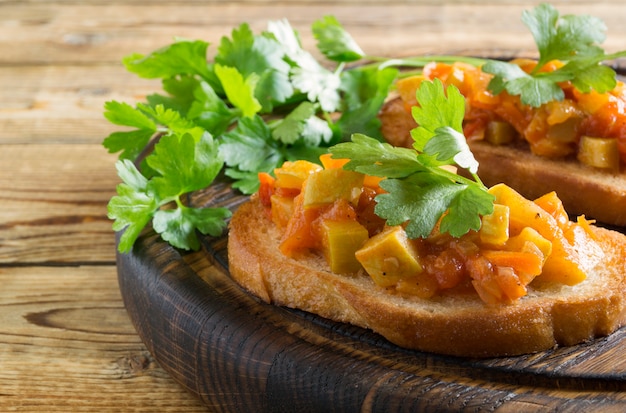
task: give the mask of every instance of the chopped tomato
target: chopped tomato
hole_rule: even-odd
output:
[[[424,261],[424,267],[427,273],[432,274],[437,281],[439,289],[450,289],[455,287],[461,283],[466,276],[463,259],[455,250],[445,250],[437,255],[428,255]]]
[[[313,227],[313,223],[320,215],[320,208],[304,208],[303,203],[303,196],[300,194],[294,198],[293,213],[292,217],[288,221],[279,247],[282,253],[287,256],[292,256],[296,251],[311,248],[315,248],[320,241],[316,239]]]

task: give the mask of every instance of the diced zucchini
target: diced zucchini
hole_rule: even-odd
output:
[[[385,287],[396,285],[400,279],[414,276],[422,271],[417,249],[408,238],[404,229],[400,226],[388,227],[380,233],[369,239],[361,249],[356,252],[356,257],[366,271],[378,285]]]
[[[324,220],[321,225],[322,233],[322,245],[323,251],[332,272],[337,273],[353,273],[361,270],[361,265],[355,256],[355,252],[362,247],[368,238],[368,233],[367,229],[356,221],[350,220]]]
[[[517,137],[517,132],[513,126],[507,122],[501,121],[490,121],[487,125],[485,132],[485,140],[490,143],[496,145],[505,145],[510,143]]]
[[[611,171],[619,171],[620,157],[617,139],[611,138],[599,138],[587,136],[582,136],[579,143],[578,156],[579,161],[587,165],[597,168],[605,169]]]
[[[337,168],[331,169],[321,170],[309,176],[305,184],[303,195],[304,196],[303,205],[306,209],[331,204],[339,199],[343,199],[349,202],[353,205],[357,205],[363,188],[364,175],[360,173]]]
[[[479,233],[481,242],[493,245],[504,245],[509,238],[509,206],[498,204],[494,204],[494,210],[492,214],[483,216],[481,221],[482,223]]]
[[[582,118],[578,116],[573,116],[560,123],[550,125],[546,134],[547,139],[555,141],[561,143],[571,143],[575,142],[577,136],[576,132],[581,122]]]

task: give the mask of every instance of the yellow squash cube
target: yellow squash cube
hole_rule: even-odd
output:
[[[355,252],[362,247],[368,238],[368,230],[357,221],[349,220],[324,220],[321,225],[323,251],[332,272],[337,273],[353,273],[361,270],[361,265],[355,256]]]
[[[404,229],[400,226],[395,226],[387,228],[380,233],[370,238],[362,248],[356,252],[356,257],[366,271],[378,285],[385,287],[396,285],[400,279],[414,276],[422,271],[417,249],[408,238]]]
[[[303,195],[304,197],[303,204],[305,208],[312,208],[330,204],[339,199],[344,199],[354,205],[357,204],[362,191],[364,179],[364,175],[360,173],[337,168],[331,169],[321,170],[310,175],[305,184]]]
[[[481,242],[492,245],[504,245],[509,238],[509,207],[501,204],[494,204],[494,210],[492,214],[483,216],[481,221],[482,223],[479,233]]]

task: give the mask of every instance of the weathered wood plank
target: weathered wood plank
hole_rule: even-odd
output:
[[[0,66],[0,144],[57,143],[100,143],[108,134],[121,128],[111,124],[103,116],[105,101],[116,100],[132,104],[145,100],[145,96],[160,91],[161,87],[159,80],[149,80],[140,78],[124,69],[121,63],[90,66],[48,65],[24,66]]]
[[[219,38],[243,22],[248,22],[255,31],[265,28],[267,20],[286,18],[302,33],[305,46],[311,45],[310,24],[316,19],[328,14],[334,14],[362,45],[367,45],[367,52],[374,54],[395,54],[399,52],[430,52],[438,50],[461,50],[486,47],[526,49],[532,46],[532,38],[520,20],[521,12],[530,6],[516,2],[496,2],[464,3],[414,2],[372,3],[362,4],[357,11],[354,4],[348,3],[279,2],[273,3],[165,3],[155,7],[148,7],[140,3],[63,3],[52,6],[47,3],[7,3],[2,6],[3,24],[0,31],[0,64],[12,64],[19,62],[34,64],[51,63],[55,64],[105,62],[118,62],[121,56],[134,52],[146,52],[172,41],[174,36],[203,39],[212,42],[218,42]],[[619,37],[626,29],[622,23],[624,4],[614,2],[594,5],[594,15],[604,19],[612,34],[605,43],[608,49],[620,48]],[[585,3],[561,2],[558,6],[563,13],[587,13],[589,6]]]
[[[56,412],[77,412],[130,411],[141,412],[170,411],[207,412],[206,408],[177,385],[158,365],[137,336],[122,304],[116,280],[117,274],[114,266],[52,267],[34,267],[0,269],[0,365],[0,411]]]
[[[111,228],[111,221],[106,218],[106,205],[115,192],[115,186],[119,181],[114,166],[115,157],[107,152],[101,145],[2,145],[0,152],[0,163],[4,172],[0,175],[0,243],[0,263],[65,263],[114,262],[114,235]]]

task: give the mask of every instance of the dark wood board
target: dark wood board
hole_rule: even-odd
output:
[[[422,412],[499,411],[626,412],[626,328],[590,343],[511,358],[469,359],[442,356],[400,349],[371,331],[327,320],[311,314],[266,304],[246,293],[228,275],[226,254],[227,234],[219,238],[203,237],[203,250],[192,253],[181,252],[165,243],[150,229],[140,236],[131,254],[118,254],[118,278],[125,306],[140,336],[157,361],[172,377],[216,412]],[[227,184],[218,184],[196,195],[191,201],[194,205],[219,205],[235,209],[246,198],[234,193]]]

